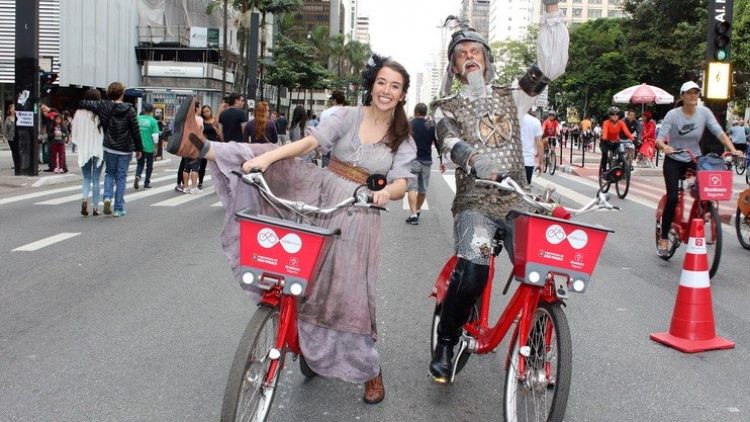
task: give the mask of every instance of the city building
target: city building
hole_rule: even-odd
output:
[[[15,79],[15,25],[16,19],[15,6],[16,0],[0,0],[0,108],[4,116],[6,105],[13,101],[14,91],[13,86]],[[60,53],[60,0],[39,0],[39,56],[40,68],[45,71],[58,73],[60,69],[61,58]]]
[[[490,20],[490,0],[462,0],[460,8],[460,18],[468,22],[470,26],[487,39],[489,39]]]
[[[364,16],[357,17],[355,33],[354,39],[362,43],[370,44],[369,21],[369,17]]]
[[[533,6],[534,0],[492,0],[490,5],[489,22],[489,41],[491,42],[510,40],[521,40],[526,36],[529,26],[534,21]]]
[[[559,2],[559,7],[565,15],[569,24],[575,24],[582,23],[588,20],[603,18],[618,18],[623,16],[622,0],[563,0]],[[533,16],[535,16],[535,22],[538,22],[538,17],[541,15],[543,8],[542,0],[534,0],[533,7]]]

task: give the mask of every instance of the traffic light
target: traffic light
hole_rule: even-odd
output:
[[[706,58],[708,62],[712,62],[716,61],[723,62],[729,62],[730,58],[733,8],[733,0],[710,0],[708,9],[709,13],[708,20],[708,24],[707,53]]]
[[[40,97],[44,97],[53,93],[53,91],[57,88],[57,84],[55,84],[58,78],[58,73],[50,72],[40,72],[40,81],[39,85],[40,89]]]

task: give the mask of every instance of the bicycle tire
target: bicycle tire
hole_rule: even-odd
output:
[[[601,192],[606,193],[609,191],[610,185],[609,181],[606,180],[602,171],[599,175],[599,185]]]
[[[706,206],[709,208],[703,208],[701,217],[704,219],[704,233],[708,262],[710,266],[709,271],[709,278],[713,278],[717,271],[720,263],[722,248],[722,231],[721,222],[717,207],[714,206],[712,202],[705,202],[700,206]]]
[[[548,152],[545,152],[544,161],[543,173],[545,173],[548,171],[549,165],[549,156]]]
[[[437,328],[439,324],[440,320],[440,315],[442,308],[441,304],[436,304],[433,316],[431,331],[431,351],[431,357],[434,358],[434,352],[436,348],[437,344]],[[463,368],[466,364],[468,360],[471,355],[472,354],[468,352],[464,352],[460,357],[456,367],[456,374],[460,373]],[[472,319],[476,319],[477,312],[476,305],[472,312]]]
[[[746,184],[750,185],[750,171],[746,172],[745,176]]]
[[[553,151],[551,151],[550,154],[551,158],[550,163],[550,175],[554,175],[555,172],[557,168],[556,153]]]
[[[742,157],[737,159],[736,158],[735,167],[734,165],[736,174],[741,175],[745,173],[746,167],[745,159]]]
[[[630,166],[626,164],[623,168],[624,173],[621,179],[617,181],[615,185],[617,196],[621,199],[625,199],[629,191],[630,184],[631,178],[631,172],[629,167]]]
[[[260,305],[248,324],[236,352],[230,371],[224,395],[221,416],[222,422],[251,420],[261,422],[267,419],[271,408],[280,376],[285,354],[280,357],[280,364],[271,384],[267,389],[263,385],[263,381],[266,377],[270,361],[267,357],[268,351],[274,346],[279,324],[279,309]],[[243,400],[246,393],[252,394],[251,400]],[[249,414],[242,412],[243,409],[250,410]]]
[[[744,216],[743,216],[739,206],[736,211],[735,222],[736,233],[740,244],[744,249],[750,250],[750,220]]]
[[[666,200],[666,194],[661,199],[657,207],[656,216],[655,239],[655,246],[659,247],[658,246],[658,242],[661,237],[661,219],[663,212]],[[657,254],[661,259],[665,260],[669,260],[674,254],[677,248],[679,243],[677,238],[677,234],[671,229],[668,237],[671,246],[667,254],[663,255]]]
[[[526,344],[531,349],[526,361],[525,376],[523,380],[519,379],[517,369],[520,355],[517,336],[512,341],[510,349],[509,363],[506,373],[504,387],[504,421],[509,422],[542,421],[558,422],[563,420],[569,395],[572,369],[572,342],[568,323],[560,302],[552,303],[540,302],[535,312],[530,332]],[[551,341],[547,345],[547,338],[550,334]]]

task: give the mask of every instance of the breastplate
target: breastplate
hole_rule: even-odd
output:
[[[448,99],[439,105],[441,109],[455,116],[460,138],[471,146],[477,153],[490,156],[497,166],[499,173],[511,176],[521,187],[526,186],[523,152],[516,106],[513,100],[510,89],[503,87],[493,87],[491,96],[471,99],[459,95]],[[513,208],[520,208],[520,198],[514,193],[510,194],[501,192],[494,188],[474,184],[476,177],[459,169],[456,173],[456,194],[452,209],[454,214],[467,210],[479,211],[494,218],[501,218]]]

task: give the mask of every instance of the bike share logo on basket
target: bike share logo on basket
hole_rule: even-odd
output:
[[[264,248],[269,249],[278,243],[280,243],[283,249],[288,253],[293,254],[299,252],[302,247],[302,239],[296,233],[289,233],[280,239],[274,230],[270,228],[263,228],[258,232],[257,239],[260,246]]]
[[[575,229],[570,234],[566,233],[564,228],[558,224],[551,224],[545,232],[545,236],[548,242],[552,245],[558,245],[567,240],[571,247],[576,250],[582,250],[588,243],[588,236],[586,232],[580,229]],[[541,250],[540,252],[543,258],[559,261],[564,261],[566,250],[560,249],[556,251]],[[570,263],[572,267],[577,268],[584,266],[583,260],[584,256],[582,253],[576,253]]]

